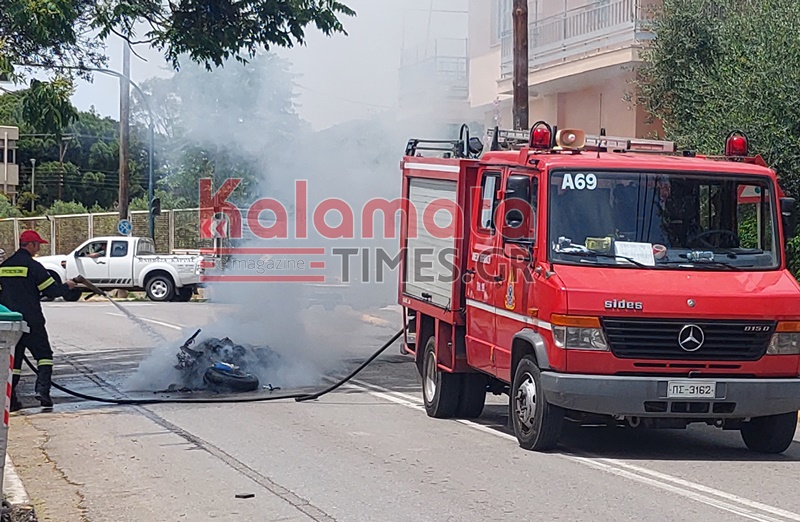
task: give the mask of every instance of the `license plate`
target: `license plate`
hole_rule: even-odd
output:
[[[679,381],[668,381],[667,398],[715,398],[716,392],[716,382]]]

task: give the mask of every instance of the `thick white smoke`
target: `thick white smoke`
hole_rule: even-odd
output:
[[[284,78],[261,78],[264,92],[241,91],[241,106],[280,120],[255,131],[245,123],[208,116],[221,114],[217,100],[231,98],[224,93],[207,92],[190,100],[196,118],[185,123],[193,126],[190,134],[200,146],[211,140],[217,147],[230,147],[232,154],[253,158],[260,167],[257,196],[277,199],[289,212],[289,238],[268,240],[249,237],[234,246],[248,248],[325,247],[327,256],[277,255],[273,259],[305,261],[306,269],[260,270],[253,263],[267,263],[267,256],[233,256],[228,265],[227,275],[310,275],[309,262],[325,260],[326,283],[342,278],[342,258],[331,254],[333,248],[369,248],[371,264],[367,265],[368,282],[363,281],[362,257],[351,258],[350,283],[338,293],[343,300],[334,311],[315,306],[314,295],[335,296],[337,289],[313,284],[264,282],[212,283],[207,290],[210,305],[225,310],[212,323],[197,325],[204,330],[198,339],[230,337],[235,343],[270,347],[280,355],[283,362],[279,367],[257,367],[252,371],[266,384],[290,388],[318,385],[323,375],[343,370],[343,359],[353,354],[353,346],[364,344],[347,334],[359,335],[364,325],[357,323],[361,314],[396,303],[397,271],[384,271],[385,281],[376,281],[375,250],[382,249],[393,258],[399,250],[399,237],[383,237],[382,214],[374,221],[377,238],[362,239],[361,208],[372,198],[396,199],[402,194],[399,166],[408,138],[457,138],[445,106],[437,97],[438,81],[423,68],[402,79],[430,94],[421,103],[433,104],[440,110],[432,111],[419,107],[410,112],[392,109],[315,131],[304,122],[287,131],[286,124],[292,120],[293,107],[279,117],[264,104],[274,103],[273,87],[284,82]],[[405,23],[421,18],[397,17],[393,32],[377,29],[351,33],[349,45],[376,46],[383,50],[383,63],[364,64],[366,75],[352,79],[355,93],[366,81],[377,87],[397,79]],[[162,389],[181,378],[173,367],[179,342],[158,347],[126,384],[127,389]],[[354,211],[354,238],[326,239],[314,231],[312,210],[326,198],[342,199]],[[308,239],[295,239],[295,181],[308,180]],[[354,1],[362,11],[383,9],[372,2]],[[330,101],[330,111],[340,115],[342,102]],[[268,211],[262,214],[262,225],[270,226],[273,216]],[[384,104],[397,108],[396,89]],[[340,221],[333,212],[326,221],[333,227]],[[303,60],[309,60],[311,49],[303,49]],[[306,86],[324,92],[325,84]],[[225,65],[227,69],[241,66],[235,63]],[[236,271],[234,261],[242,262]]]

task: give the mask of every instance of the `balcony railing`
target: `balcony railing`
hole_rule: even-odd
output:
[[[418,47],[405,50],[402,56],[400,72],[400,105],[414,104],[417,99],[434,97],[457,100],[468,100],[469,85],[467,41],[462,39],[439,39]]]
[[[602,0],[592,4],[533,22],[529,23],[529,66],[531,71],[548,66],[566,62],[604,50],[618,49],[635,45],[643,41],[652,39],[653,33],[649,31],[650,10],[639,5],[640,0]],[[513,33],[507,32],[502,36],[501,77],[505,79],[513,76]]]

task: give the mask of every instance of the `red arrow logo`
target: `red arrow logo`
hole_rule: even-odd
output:
[[[211,231],[211,227],[213,219],[206,219],[202,220],[200,228],[201,238],[207,239],[208,238],[212,238],[213,236]]]
[[[227,237],[227,222],[224,220],[217,220],[215,227],[215,237],[222,238]]]

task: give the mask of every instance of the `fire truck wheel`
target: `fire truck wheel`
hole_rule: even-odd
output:
[[[793,440],[797,425],[797,412],[792,412],[783,414],[754,418],[749,422],[742,425],[741,434],[747,448],[751,451],[759,453],[777,454],[782,453],[789,448]]]
[[[519,363],[515,372],[510,395],[510,414],[514,431],[519,444],[523,449],[538,451],[546,451],[554,448],[560,435],[564,417],[564,410],[547,402],[541,387],[541,373],[532,355],[525,355]]]
[[[460,395],[459,402],[455,416],[462,418],[478,418],[481,414],[484,408],[487,393],[486,389],[487,385],[487,378],[482,374],[476,373],[463,374],[462,387]]]
[[[435,349],[435,339],[432,335],[427,341],[424,354],[422,379],[423,383],[423,396],[425,408],[428,415],[435,418],[450,418],[454,416],[459,404],[459,397],[461,388],[462,374],[455,374],[443,372],[437,368]]]

